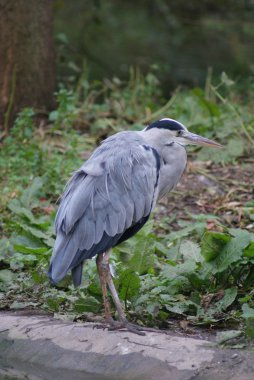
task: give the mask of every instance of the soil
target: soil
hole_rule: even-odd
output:
[[[246,228],[254,231],[254,221],[251,221],[245,209],[247,202],[253,200],[254,194],[253,178],[254,176],[254,160],[243,157],[240,164],[230,165],[225,166],[212,164],[211,162],[196,161],[193,156],[180,182],[172,192],[160,202],[159,214],[154,215],[158,218],[162,215],[175,215],[175,219],[170,224],[172,229],[178,229],[177,220],[191,220],[191,215],[210,214],[217,216],[222,224],[227,227],[242,228]],[[208,228],[213,229],[217,223],[208,219]]]

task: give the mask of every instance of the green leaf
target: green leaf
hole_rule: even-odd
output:
[[[24,230],[24,231],[29,233],[30,234],[34,237],[36,238],[43,239],[47,240],[49,237],[46,233],[35,227],[33,227],[20,221],[16,223]]]
[[[242,317],[244,318],[245,322],[245,335],[249,337],[254,338],[254,308],[252,308],[246,303],[242,305]]]
[[[91,296],[87,296],[85,299],[81,298],[74,303],[74,310],[79,313],[88,312],[92,312],[96,313],[100,310],[101,306],[101,302],[100,302],[95,298]]]
[[[253,318],[254,318],[254,308],[252,308],[246,303],[242,305],[242,316],[244,319]]]
[[[201,255],[201,251],[200,246],[196,243],[192,241],[188,240],[184,240],[186,241],[181,242],[180,247],[179,249],[181,254],[184,258],[184,260],[192,259],[194,262],[200,262],[200,263],[204,261],[204,257]]]
[[[54,298],[52,298],[48,297],[46,300],[47,304],[47,307],[52,311],[58,311],[60,306],[62,302],[62,300]]]
[[[191,301],[186,299],[181,300],[183,301],[179,301],[175,300],[175,302],[171,305],[167,304],[166,303],[165,308],[172,313],[177,314],[183,315],[187,313],[188,312],[190,308],[192,308],[196,309],[197,307],[197,305]]]
[[[229,235],[220,233],[218,232],[211,232],[207,231],[204,235],[202,240],[201,247],[201,252],[204,258],[208,261],[212,260],[217,257],[220,253],[223,247],[229,242],[231,238]]]
[[[43,254],[49,251],[50,250],[46,247],[36,248],[23,246],[21,245],[14,245],[14,249],[19,252],[21,253],[28,254],[33,254],[37,255]]]
[[[233,138],[228,141],[227,145],[223,147],[220,151],[216,152],[216,156],[213,150],[204,150],[206,149],[201,150],[198,154],[198,159],[207,161],[211,160],[216,163],[228,163],[235,162],[235,160],[243,154],[244,150],[244,142],[240,139],[235,139]]]
[[[35,307],[39,305],[39,303],[31,302],[21,302],[15,301],[9,306],[11,310],[12,309],[22,309],[30,307]]]
[[[177,265],[173,267],[171,265],[171,273],[174,273],[178,275],[187,275],[190,273],[194,272],[196,268],[196,263],[193,259],[189,259],[185,261],[185,262],[177,264]]]
[[[199,100],[199,104],[204,110],[209,111],[210,114],[214,116],[220,116],[220,112],[221,113],[219,108],[215,103],[211,103],[213,102],[207,100],[203,91],[201,88],[196,88],[192,90],[192,93],[196,95],[197,96]]]
[[[22,217],[24,217],[30,221],[31,222],[35,221],[34,220],[34,217],[31,211],[26,208],[21,206],[19,201],[17,199],[13,199],[8,203],[8,207],[13,213]]]
[[[235,300],[237,296],[237,288],[235,287],[231,287],[233,288],[226,289],[223,298],[215,303],[215,306],[218,311],[225,311]]]
[[[178,231],[171,232],[168,236],[167,235],[168,240],[172,241],[177,240],[190,235],[193,235],[193,232],[196,232],[198,235],[203,232],[206,226],[206,223],[204,222],[199,222],[197,223],[191,223],[185,227]],[[179,225],[181,224],[179,223],[178,223]]]
[[[246,336],[251,337],[249,338],[254,338],[254,318],[248,318],[247,320],[246,318],[245,325],[245,329],[244,331]]]
[[[251,258],[254,258],[254,242],[251,243],[244,249],[243,256]]]
[[[49,121],[52,122],[56,121],[59,117],[59,112],[56,110],[52,111],[49,113]]]
[[[242,240],[242,241],[246,241],[246,243],[251,243],[249,242],[254,241],[254,233],[252,233],[246,230],[237,228],[229,228],[228,231],[232,236]]]
[[[139,238],[136,242],[135,247],[132,253],[132,257],[129,263],[130,268],[139,274],[143,274],[147,272],[149,268],[153,267],[154,264],[157,259],[157,258],[154,253],[155,250],[153,238]]]
[[[119,278],[120,284],[120,290],[119,297],[123,300],[129,300],[134,297],[138,295],[141,284],[140,283],[140,277],[132,270],[128,269],[121,273],[121,274]]]
[[[20,199],[22,204],[22,205],[28,208],[29,208],[32,206],[32,202],[36,197],[41,189],[43,185],[43,181],[41,177],[36,177],[31,184],[25,191],[24,190]]]
[[[5,284],[13,282],[16,276],[13,272],[7,269],[4,269],[0,270],[0,282],[7,283]]]
[[[222,272],[229,268],[230,265],[238,261],[242,258],[243,249],[249,244],[249,237],[246,241],[246,235],[244,234],[240,235],[239,233],[239,237],[235,237],[230,240],[225,244],[223,244],[220,248],[220,239],[219,242],[216,238],[216,244],[212,247],[208,246],[210,245],[205,246],[204,254],[210,257],[214,254],[216,258],[212,259],[204,265],[204,269],[214,274]],[[222,238],[221,242],[223,242]],[[225,243],[225,239],[224,242]]]

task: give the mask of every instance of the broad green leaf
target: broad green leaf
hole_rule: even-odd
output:
[[[101,306],[101,302],[99,302],[96,298],[91,296],[87,296],[85,299],[81,298],[77,300],[74,304],[74,310],[79,313],[88,312],[92,312],[96,313],[100,310]]]
[[[22,309],[30,307],[38,307],[39,303],[37,302],[21,302],[15,301],[10,305],[10,309]]]
[[[47,307],[52,311],[58,311],[60,306],[63,301],[62,300],[50,297],[49,296],[46,300],[47,303]]]
[[[242,316],[244,319],[253,318],[254,318],[254,308],[252,308],[246,303],[242,305]]]
[[[120,290],[119,297],[123,300],[129,300],[138,295],[140,287],[140,278],[136,273],[129,269],[121,273],[120,278],[119,276],[120,286]]]
[[[41,248],[43,243],[39,242],[38,243],[38,239],[34,239],[33,237],[25,235],[17,235],[14,233],[13,233],[10,239],[10,241],[13,246],[18,245],[20,245],[33,248]]]
[[[24,217],[30,221],[31,222],[33,222],[35,218],[34,217],[34,216],[30,210],[26,208],[21,206],[19,201],[17,199],[13,199],[8,203],[8,207],[13,213],[22,217]]]
[[[141,235],[144,236],[149,236],[149,234],[153,233],[153,229],[154,223],[153,219],[149,219],[147,223],[143,226],[141,231],[139,233],[141,237]]]
[[[172,272],[178,275],[187,275],[192,272],[195,271],[196,267],[196,262],[192,259],[188,259],[182,263],[178,264],[174,267],[171,267],[171,274]]]
[[[204,239],[204,243],[202,245],[202,253],[209,258],[209,262],[204,265],[204,269],[211,272],[215,274],[220,273],[229,268],[229,266],[235,262],[239,261],[242,257],[243,251],[248,245],[252,236],[248,232],[243,230],[239,230],[240,232],[233,231],[237,235],[227,242],[225,241],[229,238],[225,234],[213,233],[208,232]],[[216,257],[212,258],[213,254]],[[230,233],[233,232],[229,230]]]
[[[32,227],[29,225],[19,221],[17,223],[22,229],[30,234],[34,237],[36,238],[43,239],[47,240],[49,236],[48,236],[46,232],[44,232],[39,229],[35,227]]]
[[[173,302],[174,304],[175,298],[175,297],[169,294],[160,294],[159,292],[159,296],[161,300],[165,303],[168,303]]]
[[[199,236],[200,232],[203,232],[206,226],[206,223],[204,222],[199,222],[195,223],[191,223],[185,227],[178,231],[171,232],[167,237],[167,238],[169,241],[173,241],[187,236],[192,235],[193,237],[193,232],[196,232],[197,236],[198,234]]]
[[[36,254],[40,255],[45,253],[48,252],[48,248],[46,247],[36,248],[23,246],[21,245],[14,245],[14,249],[19,252],[26,254]]]
[[[186,240],[180,243],[180,252],[184,259],[185,260],[191,259],[196,262],[202,262],[204,261],[204,257],[201,255],[201,251],[200,246],[196,243],[190,240]]]
[[[16,276],[13,272],[7,269],[3,269],[1,270],[0,271],[0,282],[6,283],[10,283],[14,281]]]
[[[160,242],[158,241],[156,241],[154,242],[155,246],[156,252],[158,252],[166,256],[167,256],[168,252],[168,248],[166,248],[166,246]]]
[[[229,242],[231,238],[229,235],[217,232],[211,232],[207,231],[204,235],[201,244],[201,252],[204,258],[208,261],[212,260],[218,256],[221,252],[223,247]]]
[[[196,311],[197,305],[190,300],[184,299],[181,301],[174,300],[176,301],[171,304],[171,305],[167,304],[166,303],[165,308],[172,313],[181,315],[186,314],[189,310],[190,308],[194,308]]]
[[[21,198],[20,198],[22,205],[28,208],[29,208],[32,206],[32,202],[37,195],[39,191],[42,187],[43,185],[43,181],[41,177],[36,177],[31,184],[22,194]]]
[[[192,93],[196,95],[197,96],[199,101],[199,105],[206,111],[209,111],[210,114],[214,116],[220,116],[220,110],[218,106],[210,101],[207,100],[203,91],[201,88],[196,88],[192,90]]]
[[[225,146],[219,151],[215,153],[213,150],[204,150],[206,149],[201,150],[198,154],[198,159],[207,161],[211,160],[216,163],[221,163],[219,162],[228,163],[235,162],[235,160],[243,154],[244,150],[244,142],[240,139],[230,139],[227,144],[226,146]]]
[[[244,229],[236,228],[229,228],[228,231],[232,236],[242,240],[242,241],[246,241],[247,244],[254,240],[254,233],[252,233]]]
[[[43,240],[46,245],[50,248],[53,248],[55,243],[55,239],[51,237],[49,237],[45,239],[45,237]]]
[[[237,288],[235,287],[231,287],[233,288],[226,289],[223,298],[215,303],[215,306],[218,311],[225,311],[235,300],[237,296]]]
[[[244,331],[246,336],[251,337],[249,338],[254,338],[254,317],[250,317],[252,318],[247,318],[245,321],[245,329]]]
[[[143,274],[147,272],[149,268],[152,268],[157,260],[157,256],[155,254],[155,249],[154,238],[145,234],[147,234],[147,230],[144,231],[145,236],[143,235],[143,231],[136,235],[135,240],[135,244],[131,252],[132,256],[128,264],[130,268],[139,274]]]
[[[227,145],[227,151],[228,155],[225,155],[224,160],[225,163],[227,160],[228,159],[233,159],[238,157],[242,155],[244,151],[244,142],[240,139],[230,139]]]
[[[59,116],[59,112],[56,110],[52,111],[49,113],[49,121],[53,122],[57,120]]]
[[[9,252],[12,251],[12,244],[9,242],[11,241],[6,238],[2,238],[0,241],[0,261],[2,260],[4,261],[7,257]]]
[[[242,258],[242,254],[243,250],[248,244],[245,239],[237,238],[232,238],[228,243],[223,246],[219,252],[218,252],[216,257],[205,264],[204,268],[212,273],[217,274],[215,273],[220,273],[228,269],[230,265],[238,261]]]
[[[245,320],[245,334],[249,337],[254,338],[254,308],[252,308],[246,303],[242,305],[242,316]]]
[[[14,268],[16,263],[34,264],[35,261],[36,263],[39,259],[37,255],[28,253],[25,254],[17,252],[14,252],[11,262],[11,267]],[[13,266],[13,262],[15,263]]]
[[[193,273],[196,269],[197,265],[195,261],[193,259],[189,259],[184,262],[176,264],[175,266],[169,265],[164,264],[162,269],[161,271],[161,275],[165,280],[170,281],[170,290],[171,292],[173,286],[172,281],[176,280],[180,282],[184,286],[186,282],[189,275]]]
[[[254,242],[251,243],[244,249],[243,256],[251,258],[254,258]]]

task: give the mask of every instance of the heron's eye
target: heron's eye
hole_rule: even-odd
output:
[[[176,133],[177,138],[178,137],[182,136],[182,132],[184,132],[182,130],[178,130]]]

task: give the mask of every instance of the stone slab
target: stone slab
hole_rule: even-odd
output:
[[[230,349],[223,353],[210,341],[181,336],[150,332],[143,337],[126,331],[111,331],[94,328],[93,323],[76,323],[59,321],[47,316],[34,315],[28,316],[5,313],[0,314],[0,379],[59,380],[72,379],[79,380],[141,380],[162,380],[219,379],[220,372],[224,375],[221,379],[226,380],[227,372],[230,380],[235,375],[239,377],[239,373],[231,371],[233,364],[237,362],[238,353],[235,357]],[[243,379],[249,380],[253,379],[254,361],[254,355],[249,353],[252,364]],[[221,357],[227,358],[223,361],[228,365],[222,366]],[[250,379],[245,376],[253,375]],[[226,367],[225,372],[221,370]]]

